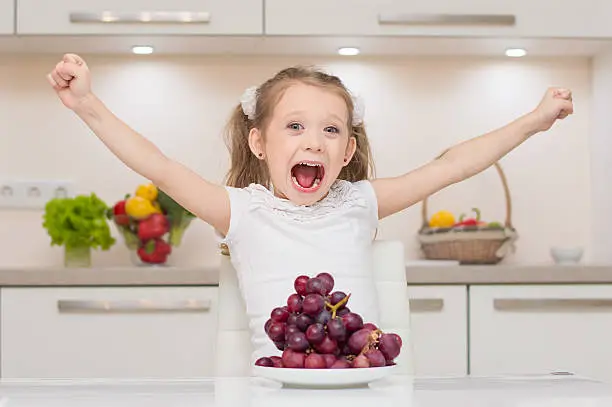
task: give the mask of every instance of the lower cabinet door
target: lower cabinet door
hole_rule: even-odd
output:
[[[409,286],[408,290],[410,302],[411,335],[416,376],[462,376],[467,374],[467,290],[465,286]]]
[[[206,376],[214,373],[214,349],[216,330],[216,287],[187,287],[29,288],[6,288],[1,291],[1,374],[3,378],[170,378]]]
[[[568,372],[599,380],[612,381],[612,353],[610,349],[612,338],[612,285],[516,285],[512,286],[475,286],[470,288],[470,339],[471,373],[476,375],[537,374],[547,374],[555,372]]]

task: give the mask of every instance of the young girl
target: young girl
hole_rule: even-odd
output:
[[[549,89],[536,109],[502,128],[454,146],[444,156],[410,172],[392,178],[372,179],[372,157],[364,126],[362,105],[354,100],[339,78],[311,69],[296,67],[283,70],[257,88],[247,90],[233,112],[227,128],[231,160],[226,186],[214,184],[164,155],[159,149],[112,114],[91,91],[89,70],[84,60],[73,54],[66,54],[47,77],[64,105],[75,112],[123,163],[155,184],[217,231],[229,248],[249,317],[255,357],[276,354],[276,348],[266,336],[263,327],[273,308],[284,305],[293,288],[293,280],[300,275],[313,276],[325,270],[334,276],[337,289],[352,293],[349,307],[369,322],[378,322],[377,300],[371,269],[371,242],[379,220],[411,206],[439,190],[483,171],[534,134],[548,130],[557,119],[562,119],[573,112],[571,93],[565,89]]]

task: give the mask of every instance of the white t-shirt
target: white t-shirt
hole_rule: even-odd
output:
[[[236,270],[241,293],[244,299],[250,327],[251,340],[254,350],[253,361],[262,356],[281,355],[279,351],[265,333],[264,326],[273,308],[287,305],[287,298],[294,293],[294,279],[300,275],[314,276],[323,271],[329,272],[335,279],[334,291],[339,290],[352,294],[347,306],[353,311],[361,315],[365,322],[379,323],[378,301],[373,275],[371,243],[378,224],[378,208],[375,194],[370,181],[350,182],[337,179],[325,198],[310,206],[298,206],[287,200],[276,197],[271,191],[258,184],[252,184],[245,188],[226,187],[229,193],[231,209],[231,219],[228,234],[222,241],[228,245],[232,264]]]

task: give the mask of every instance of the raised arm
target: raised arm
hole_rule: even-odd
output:
[[[55,90],[63,104],[75,112],[89,127],[100,140],[127,166],[153,183],[190,211],[222,233],[227,233],[230,215],[229,198],[224,187],[208,182],[186,167],[164,155],[154,144],[133,130],[118,118],[91,92],[89,70],[84,60],[73,54],[67,54],[48,76],[48,80]]]
[[[563,119],[574,112],[570,90],[550,88],[536,109],[501,128],[453,146],[441,157],[408,173],[397,177],[377,179],[372,182],[377,196],[380,219],[405,209],[421,201],[428,196],[450,185],[464,180],[482,172],[533,135],[539,132],[548,130],[557,119]]]

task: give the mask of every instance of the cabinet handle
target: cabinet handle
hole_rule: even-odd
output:
[[[513,15],[507,15],[501,14],[497,15],[491,14],[425,14],[403,13],[378,13],[378,24],[385,25],[483,25],[514,26],[517,18]]]
[[[433,298],[431,299],[409,299],[410,309],[411,312],[434,312],[441,311],[444,306],[444,299]]]
[[[496,310],[501,311],[546,311],[551,312],[578,311],[582,310],[587,311],[612,309],[612,299],[608,298],[570,298],[560,299],[556,298],[536,299],[524,299],[507,298],[503,299],[494,299],[493,303]]]
[[[210,13],[206,12],[170,11],[154,11],[132,12],[120,12],[104,11],[102,12],[71,12],[69,16],[72,23],[112,23],[135,24],[153,23],[156,24],[185,24],[206,23],[210,23]]]
[[[211,304],[210,300],[186,300],[166,302],[162,302],[146,300],[132,300],[114,301],[92,300],[59,300],[57,303],[58,310],[62,313],[140,313],[163,312],[206,312],[210,310]]]

